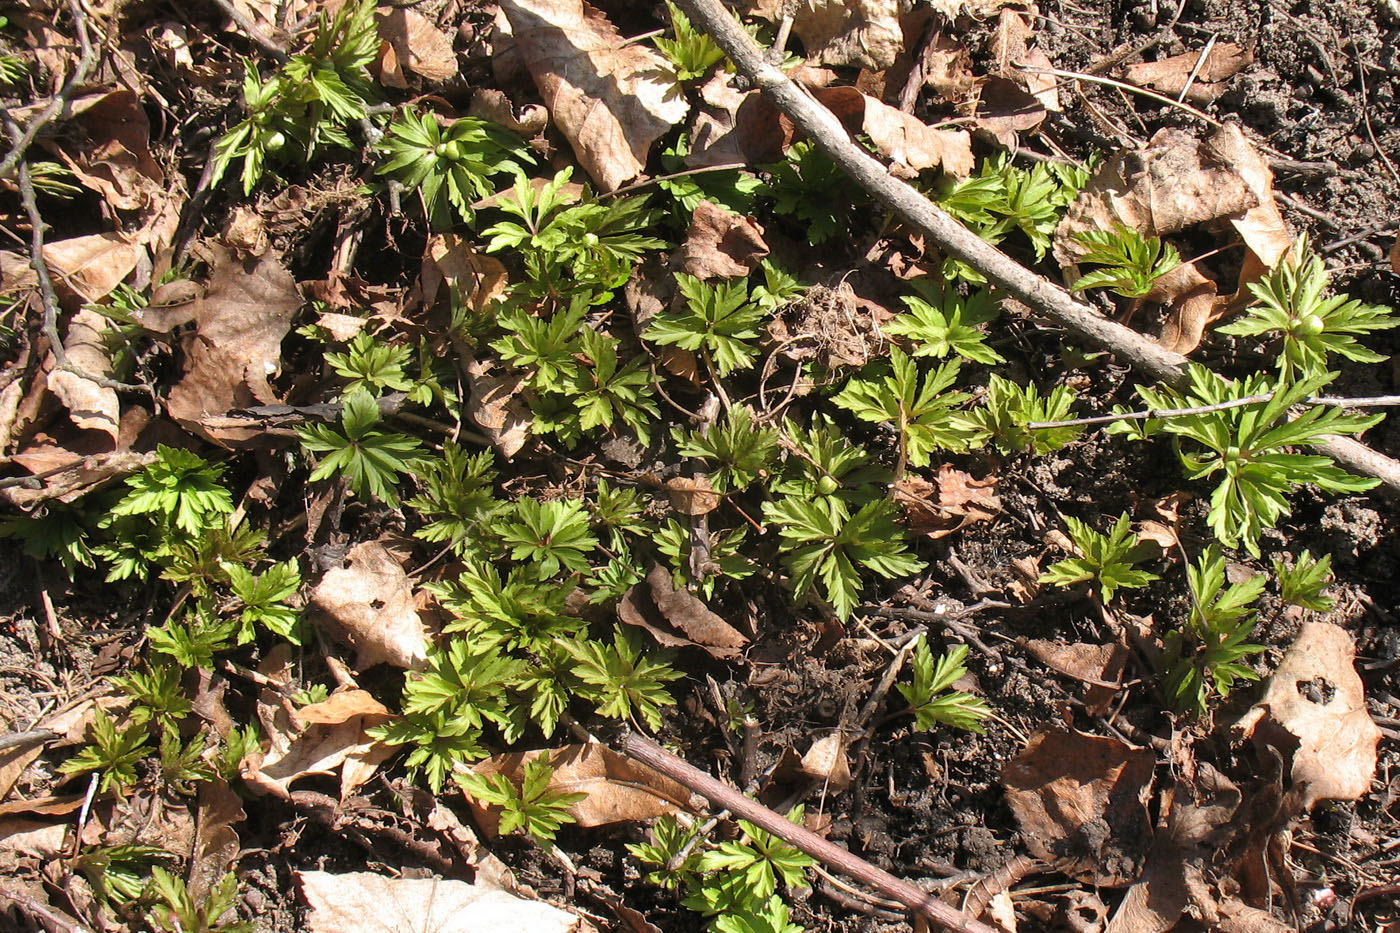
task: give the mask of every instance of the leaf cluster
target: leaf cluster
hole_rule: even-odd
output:
[[[1069,516],[1065,517],[1071,540],[1079,556],[1052,564],[1038,581],[1064,587],[1087,581],[1095,581],[1104,604],[1110,603],[1118,588],[1140,588],[1157,579],[1157,575],[1134,567],[1148,557],[1142,542],[1131,530],[1131,518],[1124,512],[1105,536],[1088,524]]]

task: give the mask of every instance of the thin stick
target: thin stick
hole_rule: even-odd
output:
[[[1099,425],[1123,421],[1156,420],[1212,413],[1272,401],[1276,393],[1271,392],[1208,405],[1171,409],[1149,409],[1056,421],[1027,423],[1026,430],[1032,430]],[[1349,408],[1384,407],[1400,406],[1400,395],[1349,398],[1343,397],[1310,397],[1300,400],[1299,404]]]
[[[1103,315],[977,236],[906,182],[893,177],[882,164],[851,138],[839,119],[768,61],[742,26],[718,0],[678,0],[695,25],[711,35],[743,74],[860,186],[923,233],[945,253],[978,269],[998,289],[1098,346],[1111,350],[1134,368],[1170,385],[1185,383],[1187,358]],[[1400,463],[1350,438],[1333,437],[1313,446],[1354,470],[1380,479],[1400,490]]]
[[[289,58],[287,50],[264,34],[257,25],[253,22],[229,0],[215,0],[216,4],[234,23],[247,37],[271,56],[280,64],[287,62]]]
[[[1184,103],[1191,87],[1199,75],[1216,43],[1218,38],[1218,34],[1212,34],[1206,45],[1198,57],[1177,99],[1177,103]]]
[[[1216,128],[1224,128],[1223,123],[1190,105],[1145,88],[1115,79],[1084,73],[1032,66],[1016,65],[1019,70],[1035,73],[1048,74],[1072,80],[1081,80],[1113,87],[1153,99],[1172,107],[1179,109]]]
[[[0,162],[0,178],[9,177],[14,171],[39,132],[59,114],[68,104],[74,91],[86,81],[97,61],[98,54],[89,37],[87,29],[87,17],[79,0],[68,0],[68,7],[73,16],[81,50],[81,56],[73,72],[58,92],[14,140],[13,148]]]
[[[47,729],[37,729],[28,731],[9,733],[0,736],[0,752],[13,748],[45,743],[61,737],[60,733]]]
[[[874,889],[934,922],[953,930],[975,933],[996,933],[993,928],[961,912],[908,882],[870,864],[847,850],[788,820],[781,815],[745,796],[675,756],[650,739],[630,732],[620,739],[619,748],[624,754],[647,765],[704,797],[713,804],[751,822],[815,858],[831,868]]]

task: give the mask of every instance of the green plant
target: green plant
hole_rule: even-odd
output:
[[[550,783],[555,772],[546,754],[536,754],[524,766],[519,787],[505,775],[498,772],[487,774],[468,772],[456,775],[456,780],[466,794],[481,803],[501,807],[499,832],[506,833],[522,830],[541,846],[549,847],[562,824],[576,821],[569,808],[587,797],[586,793],[551,790]]]
[[[244,194],[251,193],[263,174],[270,155],[292,162],[310,163],[324,147],[352,147],[344,127],[368,117],[367,104],[375,96],[367,71],[378,55],[379,45],[374,0],[348,0],[331,17],[322,11],[307,51],[295,54],[265,81],[251,61],[245,61],[242,92],[247,116],[217,141],[214,153],[214,170],[211,184],[217,184],[233,161],[242,160],[241,178]],[[294,151],[288,151],[288,142],[295,143]]]
[[[485,250],[491,254],[509,248],[518,252],[526,273],[512,287],[512,295],[523,300],[547,299],[558,304],[570,295],[592,306],[606,301],[626,282],[636,261],[647,251],[666,247],[664,241],[640,233],[654,218],[643,197],[613,197],[604,202],[596,199],[585,185],[575,194],[565,191],[573,170],[567,167],[538,189],[521,175],[508,195],[502,196],[494,207],[516,219],[497,222],[480,234],[490,238]]]
[[[230,871],[211,887],[201,902],[196,902],[183,879],[157,865],[151,868],[151,893],[161,903],[150,912],[150,923],[158,930],[168,933],[253,933],[257,925],[248,921],[221,922],[220,918],[233,909],[237,901],[237,875]]]
[[[1229,695],[1237,680],[1257,681],[1259,675],[1240,661],[1264,650],[1263,646],[1246,642],[1255,627],[1256,614],[1250,605],[1264,592],[1267,576],[1257,575],[1226,587],[1226,561],[1219,547],[1212,544],[1187,571],[1192,603],[1189,618],[1183,629],[1167,633],[1166,682],[1169,695],[1178,708],[1206,713],[1212,692],[1222,698]]]
[[[147,890],[152,866],[158,862],[175,863],[179,857],[164,849],[155,846],[140,844],[92,847],[78,855],[74,862],[76,868],[83,873],[100,901],[105,905],[121,907],[140,899]]]
[[[952,353],[964,359],[991,365],[1003,361],[1002,357],[985,343],[986,335],[979,327],[996,319],[1000,312],[999,302],[987,290],[975,290],[965,300],[947,285],[941,295],[922,278],[913,283],[920,296],[906,296],[901,299],[909,310],[883,325],[883,330],[890,335],[907,337],[915,343],[914,357],[946,358]]]
[[[698,578],[693,578],[696,568],[692,565],[693,542],[689,527],[674,519],[669,519],[656,533],[654,541],[658,549],[667,559],[673,569],[673,577],[678,586],[692,579],[707,598],[712,597],[717,582],[721,580],[744,580],[758,572],[758,568],[745,552],[746,526],[712,532],[703,562],[699,569]]]
[[[984,436],[975,423],[957,409],[970,398],[966,393],[949,391],[959,376],[961,360],[949,360],[919,379],[917,363],[897,347],[891,347],[888,374],[854,377],[833,400],[834,404],[851,412],[858,418],[868,422],[893,424],[897,433],[899,453],[896,475],[902,474],[905,465],[927,466],[936,450],[963,452],[980,445]]]
[[[735,406],[728,409],[723,418],[702,431],[673,430],[678,456],[699,458],[719,465],[708,476],[713,489],[722,493],[743,490],[757,480],[765,478],[776,457],[778,448],[778,432],[771,428],[757,426],[751,411],[744,407]]]
[[[28,61],[18,55],[0,55],[0,86],[16,85],[28,78],[29,68]]]
[[[241,602],[240,625],[236,636],[237,644],[244,644],[252,640],[260,626],[296,644],[302,643],[296,629],[299,616],[299,611],[285,603],[299,591],[302,580],[296,559],[273,564],[264,572],[256,576],[244,566],[230,563],[224,565],[234,596]]]
[[[160,627],[150,628],[146,634],[152,651],[172,657],[181,668],[212,669],[215,655],[230,648],[239,624],[238,620],[215,620],[203,605],[197,604],[194,611],[188,613],[183,623],[172,618]]]
[[[861,445],[853,442],[826,415],[815,415],[808,428],[804,429],[790,421],[784,422],[782,433],[783,445],[789,453],[783,473],[772,489],[778,494],[814,501],[824,497],[839,497],[859,505],[883,494],[877,485],[888,482],[889,474],[873,463],[868,451]]]
[[[789,497],[763,504],[764,520],[776,527],[782,540],[783,560],[791,573],[794,596],[801,599],[820,579],[826,597],[840,620],[847,621],[857,604],[861,585],[859,569],[863,567],[886,579],[911,574],[926,566],[908,551],[901,526],[895,521],[895,508],[886,498],[868,502],[852,516],[840,500],[808,501]]]
[[[491,493],[497,478],[492,450],[485,450],[470,454],[454,441],[444,442],[440,457],[421,458],[414,473],[421,492],[405,503],[424,524],[414,532],[415,538],[434,543],[446,542],[459,553],[483,523],[488,521],[500,506]]]
[[[687,81],[702,77],[716,64],[724,60],[724,53],[706,32],[695,29],[685,14],[668,0],[666,7],[671,20],[674,39],[657,37],[652,40],[655,45],[675,67],[677,81]]]
[[[1208,523],[1221,543],[1230,547],[1243,546],[1251,555],[1259,555],[1258,539],[1263,527],[1272,527],[1291,510],[1286,496],[1296,487],[1307,483],[1332,492],[1360,492],[1374,487],[1379,480],[1356,477],[1338,468],[1329,456],[1286,453],[1288,447],[1308,444],[1328,435],[1356,434],[1378,423],[1383,417],[1348,414],[1335,407],[1313,406],[1290,420],[1290,410],[1334,378],[1334,373],[1278,384],[1262,373],[1239,380],[1224,380],[1199,364],[1189,364],[1186,391],[1138,387],[1138,393],[1153,410],[1209,406],[1272,393],[1270,401],[1166,419],[1154,427],[1205,448],[1200,452],[1177,448],[1189,479],[1222,475],[1211,497]]]
[[[223,470],[221,466],[211,465],[194,453],[186,450],[158,445],[156,460],[142,471],[127,479],[128,493],[110,509],[110,517],[146,516],[161,524],[168,523],[191,536],[197,536],[234,509],[231,494],[218,482]]]
[[[370,736],[386,744],[411,746],[404,764],[410,778],[422,773],[434,795],[440,793],[444,785],[457,772],[458,767],[487,757],[488,753],[481,743],[481,730],[443,708],[430,713],[404,716],[384,724],[372,727],[367,731]]]
[[[327,352],[324,357],[338,375],[349,380],[343,391],[347,395],[359,391],[365,391],[376,397],[386,391],[408,392],[414,385],[403,369],[412,357],[412,348],[387,344],[362,331],[351,340],[345,353]]]
[[[493,563],[483,560],[468,560],[465,568],[455,581],[432,585],[430,590],[453,617],[444,627],[446,633],[464,633],[478,650],[498,647],[538,651],[550,645],[579,636],[585,627],[584,621],[568,611],[566,604],[572,588],[538,576],[535,567],[514,567],[504,579]]]
[[[583,683],[582,693],[594,703],[598,715],[635,722],[637,715],[655,731],[661,728],[660,709],[676,703],[664,685],[683,675],[669,666],[671,652],[657,650],[643,654],[639,641],[629,632],[615,628],[612,646],[593,640],[576,641],[562,646],[575,659],[574,673]]]
[[[131,697],[133,702],[126,715],[131,725],[155,724],[164,732],[176,732],[181,722],[193,711],[193,704],[184,694],[182,685],[183,669],[165,662],[148,661],[145,671],[133,670],[124,675],[113,677],[110,683]]]
[[[1065,420],[1072,417],[1072,408],[1075,398],[1071,388],[1058,384],[1046,395],[1042,397],[1034,384],[1021,385],[995,374],[989,378],[983,406],[970,413],[969,420],[991,435],[998,449],[1008,454],[1027,452],[1040,455],[1060,449],[1080,435],[1084,428],[1072,426],[1030,430],[1028,424]]]
[[[673,308],[657,314],[651,321],[642,336],[658,344],[674,346],[700,354],[711,372],[723,376],[735,370],[750,368],[759,351],[748,342],[758,338],[757,327],[766,315],[763,309],[749,300],[747,281],[742,279],[712,285],[693,276],[678,272],[675,276],[677,288],[684,301],[679,309]]]
[[[1279,597],[1284,603],[1319,612],[1330,611],[1335,605],[1335,599],[1324,594],[1325,587],[1332,581],[1332,570],[1331,555],[1324,555],[1321,559],[1315,558],[1305,549],[1290,565],[1281,558],[1275,558],[1272,567],[1279,589]]]
[[[862,196],[861,190],[852,184],[842,170],[811,141],[804,140],[795,143],[788,148],[785,161],[767,167],[767,177],[759,193],[772,199],[775,212],[795,217],[809,243],[818,245],[835,236],[847,234],[853,225],[854,204],[852,196]]]
[[[668,195],[672,203],[671,214],[679,225],[688,225],[692,219],[694,210],[702,200],[708,200],[739,216],[752,216],[754,197],[763,185],[756,175],[738,168],[720,171],[708,170],[699,173],[689,169],[685,160],[691,154],[688,136],[682,134],[675,143],[659,152],[663,173],[654,179],[658,187]]]
[[[1260,336],[1277,333],[1282,341],[1276,362],[1282,379],[1293,375],[1312,376],[1326,373],[1331,353],[1357,362],[1378,363],[1386,358],[1363,347],[1355,337],[1373,331],[1394,328],[1400,321],[1388,308],[1366,304],[1345,294],[1323,297],[1330,284],[1330,276],[1322,259],[1312,253],[1306,237],[1300,237],[1288,254],[1263,278],[1248,285],[1257,300],[1239,320],[1215,329],[1217,333],[1241,336]]]
[[[1079,262],[1102,266],[1079,277],[1071,286],[1071,291],[1082,291],[1092,288],[1107,288],[1121,296],[1132,299],[1144,298],[1150,293],[1159,279],[1180,265],[1180,257],[1175,248],[1154,236],[1145,237],[1135,229],[1117,223],[1113,230],[1095,230],[1076,233],[1074,238],[1086,248]]]
[[[954,685],[968,673],[964,664],[968,649],[966,645],[957,645],[935,660],[923,634],[917,637],[912,658],[913,683],[896,685],[910,706],[900,714],[911,713],[915,716],[915,728],[921,731],[931,730],[940,724],[979,733],[984,732],[981,722],[989,713],[986,702],[965,692],[954,689]]]
[[[433,113],[418,114],[406,107],[389,126],[381,144],[386,160],[377,170],[377,174],[391,176],[408,188],[417,189],[431,227],[441,229],[451,225],[450,206],[462,221],[469,223],[475,218],[472,203],[493,193],[489,177],[501,174],[523,175],[522,162],[531,164],[535,161],[523,144],[500,127],[475,117],[461,117],[443,126]]]
[[[405,682],[401,708],[406,715],[431,715],[441,712],[451,720],[480,731],[488,720],[508,731],[515,726],[508,712],[509,702],[507,692],[521,672],[521,661],[501,655],[496,649],[478,651],[467,639],[453,638],[445,645],[429,650],[427,668],[410,676]]]
[[[204,759],[207,738],[200,732],[187,743],[182,741],[177,733],[167,730],[161,733],[159,744],[158,773],[160,783],[167,789],[186,796],[197,794],[197,785],[215,779],[215,770]]]
[[[91,726],[91,743],[59,767],[59,771],[69,777],[96,771],[100,776],[99,789],[103,792],[114,790],[119,793],[137,781],[135,764],[145,758],[151,749],[148,743],[148,730],[145,724],[133,722],[120,731],[106,710],[99,707],[95,710]]]
[[[304,450],[326,454],[309,477],[314,482],[342,473],[357,497],[367,500],[377,500],[392,506],[398,503],[396,490],[401,473],[410,471],[413,457],[421,451],[418,440],[407,435],[376,430],[380,417],[378,405],[368,392],[359,390],[344,395],[341,414],[342,434],[326,424],[310,424],[296,429]]]
[[[249,755],[260,751],[261,743],[257,725],[250,723],[242,726],[234,725],[224,739],[215,761],[217,773],[226,781],[232,782],[240,773],[242,761]]]
[[[581,433],[601,428],[612,430],[618,420],[630,428],[644,446],[651,442],[651,425],[661,414],[651,395],[651,377],[645,354],[638,354],[625,363],[619,359],[617,340],[586,326],[579,334],[580,352],[589,365],[581,366],[573,384],[566,393],[573,407],[574,417],[567,423]],[[572,437],[572,430],[556,431],[566,438]]]
[[[1102,601],[1107,605],[1119,588],[1140,588],[1159,577],[1155,574],[1134,567],[1148,557],[1141,540],[1132,532],[1130,515],[1123,513],[1107,535],[1099,533],[1087,523],[1069,516],[1064,517],[1075,549],[1079,556],[1052,564],[1038,581],[1064,587],[1086,581],[1096,581]]]
[[[57,559],[71,580],[78,566],[95,567],[94,555],[88,541],[90,518],[81,508],[54,501],[44,504],[31,515],[12,517],[0,523],[0,537],[20,540],[26,554],[40,561]]]
[[[498,523],[497,530],[505,544],[510,547],[512,560],[530,560],[535,564],[541,577],[553,576],[563,567],[571,572],[587,573],[589,569],[587,555],[597,547],[598,541],[591,533],[585,503],[581,500],[555,500],[544,503],[529,497],[522,497],[513,504],[514,520],[503,520]]]

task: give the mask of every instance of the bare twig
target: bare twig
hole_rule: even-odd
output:
[[[970,917],[912,884],[870,864],[847,850],[788,820],[778,813],[750,799],[672,754],[650,739],[634,734],[627,734],[618,743],[623,753],[680,783],[709,800],[713,804],[753,823],[822,862],[829,867],[874,889],[934,922],[951,929],[971,933],[994,933],[994,928]]]
[[[247,37],[281,64],[286,62],[289,57],[287,50],[282,46],[264,34],[257,25],[253,22],[229,0],[214,0],[219,7]]]
[[[1092,74],[1033,66],[1017,65],[1017,69],[1033,73],[1046,74],[1071,80],[1081,80],[1108,86],[1149,98],[1187,113],[1215,128],[1223,128],[1224,124],[1195,107],[1146,88],[1114,79]]]
[[[8,733],[0,736],[0,752],[13,748],[46,743],[60,737],[60,733],[46,729],[37,729],[22,732]]]
[[[1031,422],[1026,425],[1027,430],[1039,430],[1055,428],[1099,425],[1123,421],[1156,420],[1205,414],[1258,404],[1263,404],[1272,401],[1276,393],[1270,392],[1208,405],[1170,409],[1149,409],[1049,422]],[[1297,404],[1349,408],[1386,407],[1400,406],[1400,395],[1349,398],[1345,397],[1309,397],[1303,399]]]
[[[1044,277],[1023,266],[977,236],[909,184],[890,175],[884,166],[851,138],[838,118],[771,64],[738,21],[716,0],[680,0],[692,22],[712,36],[733,62],[790,119],[869,194],[907,220],[946,253],[978,269],[1002,292],[1075,332],[1081,339],[1111,350],[1135,368],[1171,385],[1185,383],[1187,359],[1128,327],[1103,316]],[[1382,479],[1387,485],[1400,490],[1400,463],[1350,438],[1330,438],[1314,446],[1354,470]]]
[[[98,54],[89,37],[87,26],[87,15],[79,0],[68,0],[68,7],[73,17],[81,51],[80,57],[71,74],[60,89],[48,103],[13,140],[13,147],[0,162],[0,178],[7,178],[14,172],[38,133],[68,105],[74,92],[86,81],[97,61]]]

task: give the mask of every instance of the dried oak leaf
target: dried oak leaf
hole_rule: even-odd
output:
[[[408,85],[402,73],[406,69],[432,82],[446,82],[458,74],[458,65],[451,37],[425,16],[411,9],[397,8],[379,19],[379,35],[385,44],[381,51],[381,81],[389,86],[405,89]]]
[[[695,478],[677,477],[668,480],[665,487],[672,507],[681,514],[693,517],[705,515],[715,510],[722,499],[706,476],[693,477]]]
[[[413,592],[402,566],[389,551],[377,542],[362,542],[349,550],[341,567],[332,568],[324,575],[311,595],[308,606],[314,621],[324,626],[332,636],[357,650],[356,668],[361,671],[380,662],[410,669],[422,668],[426,661],[428,633],[415,607]]]
[[[473,92],[467,115],[482,118],[526,137],[531,137],[543,131],[548,124],[549,116],[547,109],[537,104],[529,104],[517,110],[504,92],[493,88],[477,88]]]
[[[935,539],[947,536],[968,525],[993,519],[1002,510],[1001,502],[995,491],[998,481],[996,475],[978,479],[945,463],[940,467],[936,484],[914,474],[906,475],[893,485],[893,500],[905,510],[912,530]]]
[[[56,287],[61,292],[71,293],[84,303],[95,303],[106,297],[134,271],[145,256],[145,250],[121,234],[113,232],[89,235],[46,243],[43,251]]]
[[[1204,58],[1200,51],[1184,53],[1156,61],[1136,63],[1125,67],[1123,75],[1129,83],[1150,87],[1176,99],[1186,90],[1185,100],[1200,105],[1216,100],[1226,89],[1224,82],[1250,65],[1254,59],[1252,51],[1234,43],[1222,42],[1213,44]],[[1188,79],[1192,83],[1187,90]]]
[[[309,933],[504,933],[508,931],[529,931],[533,933],[580,933],[585,927],[581,918],[541,901],[523,899],[498,888],[456,880],[433,878],[392,878],[367,872],[335,874],[318,871],[297,871],[296,876],[310,911],[307,918]]]
[[[105,432],[116,443],[120,433],[120,404],[115,390],[69,371],[56,369],[47,374],[47,385],[68,410],[70,419],[77,428]],[[109,327],[107,319],[91,309],[83,308],[69,322],[64,339],[64,346],[68,360],[84,373],[100,377],[110,377],[112,373],[110,357],[105,346],[104,335]]]
[[[731,278],[749,275],[769,252],[764,236],[764,227],[753,219],[735,214],[708,200],[701,199],[695,207],[684,245],[682,265],[685,272],[702,279]]]
[[[1104,715],[1122,690],[1121,679],[1132,653],[1122,644],[1085,644],[1036,639],[1027,639],[1020,641],[1029,653],[1044,664],[1057,672],[1077,680],[1086,685],[1084,701],[1090,716]]]
[[[1369,793],[1377,764],[1377,746],[1382,734],[1367,712],[1363,682],[1354,668],[1355,653],[1350,635],[1331,623],[1305,623],[1268,682],[1263,697],[1236,723],[1234,730],[1264,748],[1275,748],[1291,766],[1291,794],[1305,813],[1319,800],[1356,800]]]
[[[468,308],[479,312],[504,293],[508,277],[504,265],[495,257],[479,252],[471,241],[457,234],[448,233],[429,236],[421,264],[418,287],[423,303],[429,307],[433,304],[444,284],[454,287],[459,291]]]
[[[1182,263],[1158,279],[1146,297],[1147,301],[1166,305],[1167,309],[1157,341],[1167,349],[1184,354],[1192,352],[1203,339],[1207,326],[1224,313],[1227,302],[1218,296],[1216,283],[1202,274],[1194,263]]]
[[[800,769],[803,774],[814,780],[821,781],[831,792],[838,793],[850,787],[853,781],[846,752],[846,741],[842,733],[838,731],[814,741],[801,760]]]
[[[878,71],[891,66],[906,45],[899,17],[913,6],[908,0],[804,0],[793,8],[792,31],[801,38],[809,61],[828,65],[851,65]]]
[[[703,601],[686,590],[676,588],[671,573],[661,565],[653,565],[644,582],[631,587],[622,598],[618,607],[619,618],[625,623],[646,629],[664,646],[698,646],[717,659],[732,659],[740,656],[749,639],[708,608]]]
[[[1138,876],[1146,840],[1151,837],[1152,824],[1147,809],[1155,761],[1151,749],[1135,749],[1116,739],[1056,730],[1039,731],[1003,771],[1001,780],[1030,854],[1043,860],[1068,859],[1075,861],[1078,871],[1104,886],[1124,886]]]
[[[547,754],[554,771],[549,783],[549,790],[567,793],[582,792],[588,796],[572,806],[571,812],[580,826],[589,827],[624,821],[645,820],[690,809],[690,793],[685,787],[651,768],[618,753],[595,741],[556,748],[494,756],[474,766],[473,770],[480,774],[502,773],[518,784],[526,764],[538,756]],[[469,797],[469,802],[480,827],[489,834],[496,835],[499,824],[499,808],[483,807]]]
[[[395,752],[394,748],[369,737],[366,730],[390,720],[392,714],[365,690],[349,689],[332,695],[327,700],[295,710],[294,728],[301,727],[291,735],[269,736],[271,747],[267,752],[248,756],[241,765],[242,778],[254,790],[288,799],[292,783],[308,775],[341,773],[341,800],[346,799],[353,791],[371,778],[378,766]]]
[[[532,415],[521,394],[524,383],[524,375],[520,373],[504,377],[492,374],[491,362],[464,355],[463,369],[466,373],[470,395],[467,412],[471,418],[486,434],[503,458],[509,459],[523,447],[530,434]]]
[[[604,14],[582,0],[503,0],[500,8],[510,23],[518,48],[556,125],[570,142],[581,164],[602,190],[611,191],[633,179],[642,171],[652,144],[685,116],[689,105],[666,58],[642,43],[628,44]]]
[[[281,343],[303,301],[293,277],[273,254],[240,260],[225,245],[213,244],[210,249],[211,274],[206,292],[182,310],[196,322],[196,334],[187,342],[185,373],[169,394],[168,413],[185,428],[221,445],[243,442],[256,433],[252,429],[204,428],[203,419],[236,409],[279,401],[267,378],[280,369]],[[178,319],[176,309],[166,309],[167,315]]]

